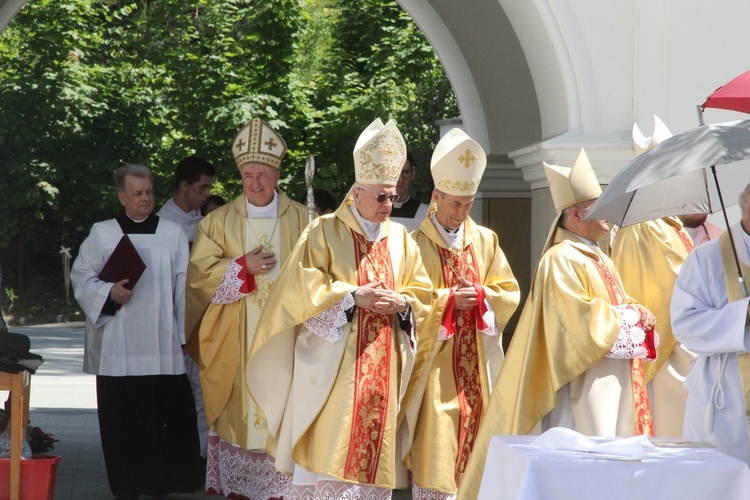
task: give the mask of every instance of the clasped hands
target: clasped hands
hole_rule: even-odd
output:
[[[253,275],[266,274],[273,269],[277,262],[274,252],[263,252],[264,248],[262,245],[259,245],[246,254],[245,253],[246,266],[249,273]]]
[[[405,297],[395,291],[390,289],[381,281],[377,281],[359,287],[353,294],[355,305],[370,311],[386,315],[406,312],[408,308],[408,304]]]
[[[643,306],[639,304],[633,304],[638,310],[640,314],[641,325],[644,331],[647,331],[653,329],[655,325],[656,319],[654,315],[650,310]]]
[[[459,277],[460,283],[454,286],[452,289],[454,293],[454,310],[462,311],[471,309],[478,305],[478,294],[472,283],[463,277]]]

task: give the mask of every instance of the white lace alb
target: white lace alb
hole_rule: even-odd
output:
[[[207,457],[206,492],[227,496],[238,495],[247,498],[263,498],[282,497],[287,494],[292,478],[275,469],[274,460],[271,456],[263,452],[252,452],[220,439],[216,433],[210,431]]]
[[[316,485],[304,485],[292,484],[286,496],[286,500],[391,500],[392,492],[389,488],[382,488],[370,485],[362,485],[343,481],[327,480],[319,480]]]

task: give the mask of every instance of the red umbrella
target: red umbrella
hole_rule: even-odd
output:
[[[743,112],[750,113],[750,71],[747,71],[719,88],[711,94],[701,106],[702,111],[706,108],[718,108]]]

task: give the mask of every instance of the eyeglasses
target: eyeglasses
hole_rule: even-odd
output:
[[[402,170],[400,174],[402,178],[403,177],[406,178],[410,178],[413,176],[414,172],[413,168],[409,170]]]
[[[381,193],[377,195],[371,193],[365,189],[359,188],[362,191],[375,198],[378,203],[385,203],[386,199],[393,203],[399,198],[397,194],[390,195],[384,194],[386,193]]]

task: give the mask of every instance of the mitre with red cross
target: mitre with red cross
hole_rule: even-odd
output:
[[[435,188],[442,193],[460,196],[475,195],[486,166],[486,155],[482,147],[462,130],[458,128],[454,128],[444,135],[436,146],[431,159],[431,171]]]
[[[360,135],[354,149],[355,179],[358,184],[395,186],[397,182],[406,159],[406,145],[402,135],[393,121],[389,121],[385,126],[379,118],[369,125]]]
[[[280,170],[281,163],[286,151],[286,144],[280,135],[266,122],[258,118],[254,118],[249,124],[239,131],[232,144],[232,150],[237,167],[241,170],[247,163],[256,163],[268,166],[276,170]]]

